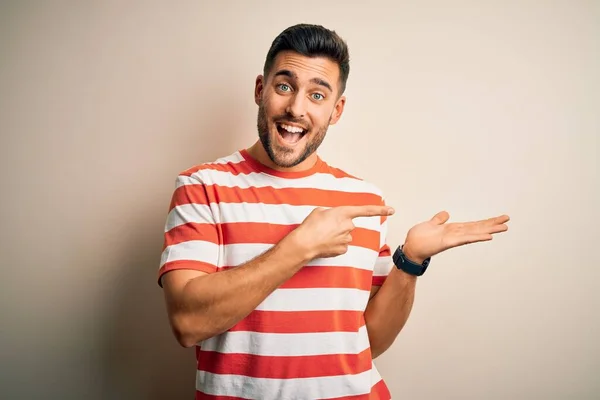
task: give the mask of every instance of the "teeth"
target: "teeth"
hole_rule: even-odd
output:
[[[289,126],[287,125],[281,124],[281,127],[291,133],[299,133],[303,132],[303,129],[298,127]]]

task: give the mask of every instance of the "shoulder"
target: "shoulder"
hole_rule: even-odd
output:
[[[342,184],[341,185],[349,188],[351,187],[355,191],[371,194],[381,198],[383,200],[384,197],[383,192],[379,186],[372,182],[366,180],[344,169],[332,166],[324,162],[323,172],[331,175]]]
[[[211,182],[213,176],[221,174],[232,174],[237,175],[244,172],[248,168],[244,159],[238,150],[231,154],[214,160],[194,165],[185,169],[177,174],[177,182],[204,183]]]

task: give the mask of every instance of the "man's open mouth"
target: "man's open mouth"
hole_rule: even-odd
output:
[[[308,132],[301,127],[293,125],[282,123],[276,123],[277,129],[280,135],[285,142],[289,144],[293,144],[298,143],[303,136]]]

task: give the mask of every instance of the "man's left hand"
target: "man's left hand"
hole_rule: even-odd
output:
[[[508,215],[503,215],[485,220],[457,223],[447,223],[449,216],[448,212],[443,211],[436,214],[431,220],[420,223],[411,228],[408,233],[404,246],[404,252],[407,258],[416,263],[421,263],[426,259],[448,249],[472,243],[492,240],[495,233],[505,232],[508,228],[506,224],[509,220]]]

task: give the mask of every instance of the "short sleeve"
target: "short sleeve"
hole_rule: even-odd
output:
[[[387,241],[388,223],[388,216],[382,216],[380,223],[380,233],[379,254],[376,260],[373,272],[372,282],[372,286],[382,286],[392,268],[393,264],[390,248]],[[381,204],[385,205],[385,201],[383,199]]]
[[[158,276],[158,283],[162,288],[161,277],[167,272],[178,269],[189,269],[212,273],[217,270],[220,246],[219,231],[210,207],[210,202],[204,185],[194,177],[179,175],[176,181],[176,186],[171,200],[164,230],[164,241]]]

